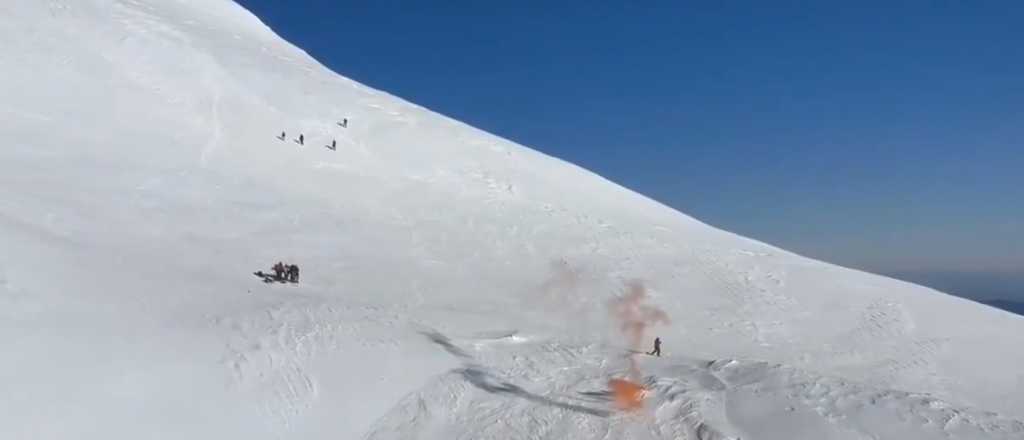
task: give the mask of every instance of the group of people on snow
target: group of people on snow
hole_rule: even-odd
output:
[[[268,274],[258,271],[253,274],[263,278],[265,282],[273,282],[273,281],[298,283],[299,277],[299,266],[291,264],[285,264],[279,261],[272,267],[273,275]],[[295,137],[295,142],[300,145],[304,145],[305,139],[304,134],[300,133],[296,139]],[[337,122],[337,125],[343,128],[347,128],[348,124],[348,118],[345,118],[341,121]],[[335,151],[337,147],[336,140],[332,140],[331,144],[325,147]],[[286,131],[282,131],[278,139],[283,141],[287,139],[287,135]]]
[[[342,121],[337,122],[337,125],[343,128],[347,128],[348,124],[348,118],[343,118]],[[300,145],[304,145],[304,134],[300,133],[300,135],[294,141]],[[336,140],[332,140],[331,144],[325,147],[332,150],[336,150]],[[278,138],[283,141],[286,139],[286,132],[283,130]]]
[[[276,279],[286,281],[297,283],[299,279],[299,268],[297,265],[289,264],[285,264],[279,261],[272,267]]]

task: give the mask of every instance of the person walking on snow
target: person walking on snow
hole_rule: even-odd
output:
[[[302,134],[301,133],[298,139],[300,145],[304,145],[304,135]]]
[[[279,279],[278,280],[282,279],[285,269],[283,263],[279,261],[272,268],[275,274],[275,279]]]
[[[660,338],[656,337],[654,341],[654,349],[649,353],[647,354],[651,355],[655,355],[659,357],[660,357],[661,353],[661,342]]]

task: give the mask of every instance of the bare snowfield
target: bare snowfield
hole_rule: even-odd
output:
[[[241,7],[226,0],[9,0],[0,4],[0,133],[0,301],[0,439],[569,439],[1024,439],[1024,318],[911,284],[818,262],[719,230],[573,166],[341,77],[286,42]],[[645,345],[656,335],[665,341],[662,358],[637,354],[609,305],[631,286],[644,290],[644,306],[663,311],[671,321],[640,328]],[[642,410],[619,411],[608,393],[608,379],[628,376],[632,360],[647,391]],[[301,284],[265,284],[251,274],[281,260],[301,265]]]

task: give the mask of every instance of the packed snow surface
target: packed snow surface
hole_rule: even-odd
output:
[[[0,134],[0,403],[0,439],[553,439],[580,438],[650,439],[1024,439],[1024,318],[914,285],[821,263],[711,227],[571,165],[338,76],[283,40],[240,6],[224,0],[7,0],[0,4]],[[632,378],[646,389],[640,410],[620,411],[607,386],[611,378]],[[300,283],[264,283],[252,274],[281,260],[301,266]],[[655,335],[664,341],[662,357],[643,355]]]

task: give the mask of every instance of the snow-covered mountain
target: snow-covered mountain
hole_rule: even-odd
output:
[[[1020,302],[1007,300],[995,300],[981,301],[982,303],[1013,313],[1024,316],[1024,302]]]
[[[287,43],[241,7],[225,0],[8,0],[0,4],[0,131],[6,136],[0,154],[0,437],[8,439],[266,438],[337,439],[569,438],[834,439],[892,438],[1024,439],[1024,318],[903,282],[820,263],[711,227],[583,170],[339,76]],[[609,390],[609,378],[631,378],[645,386],[643,408],[621,412]],[[280,260],[301,265],[300,284],[264,283],[252,274]],[[664,340],[662,358],[631,353],[655,336]]]

